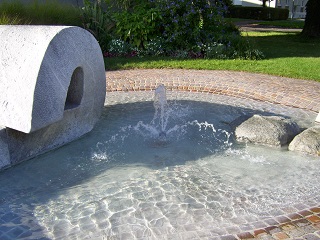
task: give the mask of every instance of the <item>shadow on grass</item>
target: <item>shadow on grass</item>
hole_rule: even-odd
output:
[[[260,50],[265,53],[267,59],[277,58],[292,57],[312,57],[316,58],[320,57],[320,43],[319,39],[314,39],[310,38],[310,39],[302,37],[299,33],[269,33],[263,32],[265,33],[255,33],[248,36],[249,40]]]

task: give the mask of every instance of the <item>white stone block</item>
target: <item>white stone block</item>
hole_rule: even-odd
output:
[[[105,72],[103,59],[100,47],[92,35],[85,30],[77,27],[55,26],[10,26],[2,25],[0,29],[1,63],[0,68],[0,82],[1,86],[0,101],[0,124],[25,133],[29,133],[45,127],[62,119],[65,109],[65,104],[67,107],[83,105],[89,112],[97,103],[100,107],[105,97]],[[72,76],[74,76],[73,90],[67,99],[67,94]],[[94,115],[100,112],[93,111]]]
[[[12,165],[25,160],[69,142],[92,130],[94,124],[98,121],[104,106],[106,90],[106,82],[103,56],[99,45],[93,36],[84,29],[77,27],[55,26],[9,26],[1,25],[0,30],[0,87],[0,125],[4,126],[3,137],[0,141],[0,157],[5,156],[5,160],[0,163],[0,169],[7,164]]]

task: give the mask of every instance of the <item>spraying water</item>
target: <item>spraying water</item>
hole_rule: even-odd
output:
[[[159,121],[160,127],[159,138],[164,140],[166,137],[166,132],[165,130],[167,125],[168,119],[167,110],[168,106],[166,93],[166,89],[164,85],[160,85],[155,89],[154,100],[155,115],[154,116],[153,123],[157,118]]]

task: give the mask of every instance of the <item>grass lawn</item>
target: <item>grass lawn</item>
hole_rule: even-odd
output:
[[[320,81],[320,44],[319,39],[306,40],[294,33],[264,32],[250,32],[244,33],[254,45],[254,46],[264,52],[267,57],[263,60],[232,60],[200,59],[175,59],[167,57],[121,58],[106,58],[105,61],[107,70],[141,68],[173,68],[196,69],[221,70],[227,70],[242,71],[269,74],[279,76]]]
[[[235,23],[235,24],[243,22],[247,23],[251,23],[256,24],[263,26],[270,26],[282,28],[301,29],[304,27],[304,19],[296,19],[278,20],[274,20],[266,21],[250,19],[232,18],[228,18],[229,21]]]
[[[257,23],[258,25],[269,26],[273,26],[285,28],[300,29],[302,29],[304,26],[304,20],[298,20],[295,19],[291,20],[286,20],[268,21],[262,21]]]

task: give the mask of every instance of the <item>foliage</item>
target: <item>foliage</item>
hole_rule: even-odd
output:
[[[147,44],[145,46],[144,52],[142,52],[143,55],[160,56],[164,54],[164,48],[165,40],[161,37],[156,37],[147,42]]]
[[[120,39],[112,39],[109,43],[107,47],[108,51],[105,52],[104,55],[106,57],[127,56],[126,57],[130,56],[131,57],[136,56],[138,53],[138,49],[134,47],[130,44]]]
[[[16,25],[23,24],[22,20],[20,19],[18,15],[12,15],[10,16],[5,13],[1,13],[3,14],[0,14],[0,25]]]
[[[235,6],[231,6],[229,10],[230,17],[235,18],[255,19],[258,20],[284,20],[288,19],[289,14],[289,10],[288,9],[278,8],[271,8],[251,7]]]
[[[159,35],[159,31],[156,27],[157,22],[161,21],[161,16],[159,10],[156,8],[150,8],[150,4],[145,3],[134,6],[132,13],[131,11],[123,11],[119,13],[114,14],[116,25],[116,32],[117,36],[121,38],[121,39],[130,43],[141,49],[145,49],[148,42],[152,39]]]
[[[106,51],[108,45],[112,38],[111,34],[111,30],[114,26],[114,23],[112,19],[111,15],[108,10],[106,11],[102,9],[101,4],[97,1],[93,3],[90,2],[90,0],[85,0],[84,2],[84,6],[81,10],[81,16],[83,28],[84,28],[93,34],[99,43],[101,48]]]
[[[166,41],[167,46],[173,50],[177,49],[186,50],[191,50],[195,46],[209,42],[213,40],[225,31],[223,15],[227,9],[223,3],[219,1],[205,0],[197,0],[193,1],[183,0],[163,0],[158,3],[162,14],[162,21],[158,24]]]
[[[309,0],[306,5],[306,13],[305,24],[303,29],[302,34],[307,37],[320,37],[320,19],[319,15],[320,11],[320,1],[318,0]]]
[[[134,7],[140,4],[147,4],[148,2],[148,0],[105,0],[105,1],[108,5],[112,7],[112,9],[116,11],[116,12],[123,11],[132,11]]]
[[[79,10],[73,6],[60,3],[58,1],[48,0],[44,2],[39,2],[35,0],[29,4],[24,4],[18,0],[6,2],[6,0],[0,4],[0,18],[4,21],[5,18],[7,20],[3,23],[10,22],[14,23],[18,21],[19,24],[49,25],[73,25],[80,26],[81,24]]]
[[[122,6],[117,5],[117,12],[112,15],[116,24],[112,42],[108,46],[108,50],[104,52],[106,57],[123,56],[145,56],[149,55],[160,56],[172,56],[178,58],[214,58],[223,59],[232,58],[255,59],[263,58],[263,54],[259,51],[251,48],[249,42],[243,40],[234,24],[224,18],[227,9],[226,4],[231,4],[231,0],[196,0],[192,1],[186,0],[144,0],[140,1],[130,0],[122,0]]]

